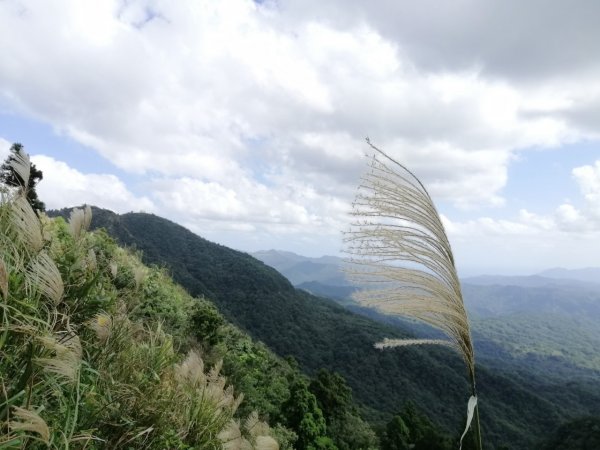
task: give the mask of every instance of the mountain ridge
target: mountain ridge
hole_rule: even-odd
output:
[[[117,214],[103,210],[94,209],[93,228],[103,227],[122,244],[139,249],[145,262],[167,267],[175,279],[192,294],[210,297],[231,321],[265,343],[279,355],[292,355],[307,373],[312,373],[322,367],[337,371],[346,377],[357,398],[372,411],[372,418],[388,416],[398,410],[404,401],[413,400],[432,415],[437,422],[449,430],[460,429],[468,392],[464,366],[457,355],[444,348],[407,348],[400,351],[375,352],[372,345],[384,337],[407,337],[407,331],[384,325],[356,314],[331,302],[297,289],[277,271],[247,254],[207,241],[173,222],[150,214],[140,213]],[[531,448],[536,438],[575,415],[600,411],[600,396],[588,395],[584,388],[571,388],[566,396],[557,385],[528,385],[527,379],[512,380],[479,367],[483,426],[490,443],[509,443],[518,448]],[[511,422],[513,417],[521,417],[520,422]],[[511,423],[510,428],[503,425],[507,421]],[[68,215],[68,209],[59,214]]]

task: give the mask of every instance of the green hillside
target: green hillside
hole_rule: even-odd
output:
[[[3,194],[0,207],[0,449],[200,449],[245,448],[259,450],[287,448],[294,431],[272,421],[273,428],[261,421],[270,405],[281,411],[283,402],[289,401],[292,380],[307,383],[294,369],[228,325],[210,303],[190,296],[161,270],[144,266],[137,257],[119,247],[104,232],[86,233],[91,211],[76,211],[68,224],[62,219],[38,218],[23,197]],[[244,400],[239,389],[257,362],[269,369],[269,380],[254,377],[255,390]],[[229,381],[223,376],[222,361],[231,376]],[[249,355],[256,361],[249,365],[242,364]]]
[[[96,211],[93,227],[104,227],[123,244],[141,249],[145,262],[165,265],[176,279],[193,295],[203,295],[212,298],[227,318],[283,356],[292,355],[307,373],[313,373],[322,367],[338,371],[347,379],[356,397],[370,412],[371,420],[386,419],[400,410],[407,400],[412,400],[436,422],[454,434],[461,428],[468,393],[463,365],[458,356],[448,350],[439,348],[413,348],[384,352],[373,350],[373,344],[382,338],[407,336],[404,332],[350,312],[330,302],[296,289],[273,269],[248,255],[207,241],[170,221],[148,214],[132,213],[119,216],[107,211]],[[534,442],[566,420],[581,414],[596,414],[600,409],[600,393],[586,396],[557,395],[552,391],[557,387],[548,385],[543,389],[529,385],[526,379],[512,380],[508,377],[496,375],[481,366],[479,383],[483,427],[488,443],[496,445],[507,443],[513,448],[531,448]]]
[[[600,328],[596,325],[600,317],[600,284],[564,278],[556,279],[539,276],[479,276],[463,280],[463,292],[470,315],[478,361],[486,366],[510,377],[523,377],[543,383],[555,382],[565,386],[562,390],[571,391],[575,388],[593,392],[600,391],[600,358],[597,350],[600,346]],[[327,282],[320,272],[316,271],[311,275],[316,281],[299,283],[295,286],[314,294],[329,298],[353,311],[383,323],[389,324],[423,337],[438,338],[442,337],[440,332],[420,323],[382,314],[357,304],[352,298],[355,287]],[[304,262],[316,260],[291,253],[272,250],[254,253],[262,261],[278,269],[287,277],[290,269]],[[342,259],[328,256],[330,263],[341,273]],[[559,274],[594,274],[593,268],[580,271],[559,271]]]

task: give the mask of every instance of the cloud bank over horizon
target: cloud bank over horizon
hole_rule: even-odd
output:
[[[458,8],[425,1],[418,4],[345,2],[231,0],[227,2],[154,0],[87,2],[60,0],[42,2],[10,0],[0,3],[0,51],[0,114],[45,124],[57,135],[80,145],[81,159],[92,152],[109,162],[109,168],[91,172],[80,169],[77,160],[26,145],[27,136],[19,137],[45,176],[39,192],[50,208],[87,202],[118,211],[143,210],[165,216],[211,239],[246,250],[276,247],[307,254],[336,253],[348,221],[347,212],[369,152],[365,136],[420,176],[441,208],[450,237],[457,241],[457,257],[464,256],[465,266],[527,270],[542,265],[591,265],[600,247],[600,152],[591,150],[586,161],[560,160],[574,145],[597,145],[600,136],[600,57],[594,56],[600,32],[594,19],[600,12],[597,2],[583,2],[581,9],[558,2],[463,2]],[[561,164],[569,164],[570,176],[560,182],[571,184],[578,197],[558,198],[551,208],[516,207],[506,193],[511,166],[537,152],[553,152]],[[0,134],[0,153],[10,136]],[[492,253],[498,255],[494,263],[485,259]]]

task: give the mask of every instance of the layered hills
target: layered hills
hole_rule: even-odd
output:
[[[144,262],[166,267],[173,277],[194,296],[205,296],[213,300],[225,317],[280,355],[293,357],[303,371],[311,375],[321,368],[335,370],[344,376],[369,419],[375,423],[389,418],[400,410],[407,401],[415,402],[436,423],[455,435],[462,426],[468,391],[464,366],[458,355],[444,348],[409,348],[382,352],[374,349],[373,344],[385,337],[404,337],[412,335],[415,331],[397,324],[387,324],[356,313],[318,296],[297,288],[278,272],[250,255],[208,241],[172,222],[150,214],[134,213],[118,215],[106,210],[94,209],[93,228],[103,227],[122,244],[140,250]],[[500,373],[479,364],[479,386],[483,429],[491,448],[506,444],[513,448],[532,448],[539,439],[565,422],[580,415],[600,414],[600,392],[584,384],[565,386],[561,380],[545,380],[524,374]]]

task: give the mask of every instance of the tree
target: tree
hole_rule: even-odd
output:
[[[22,143],[14,143],[10,149],[11,154],[7,158],[0,168],[0,182],[10,187],[22,188],[30,205],[36,212],[45,211],[45,205],[38,197],[36,190],[37,184],[43,179],[43,175],[42,171],[36,168],[36,166],[29,161],[29,157],[23,149]]]
[[[315,395],[319,407],[322,411],[326,422],[328,435],[332,438],[334,443],[339,450],[355,450],[379,448],[376,435],[367,423],[362,420],[354,404],[352,397],[352,391],[342,376],[326,369],[320,369],[316,376],[310,383],[309,390]]]
[[[336,449],[331,441],[326,435],[326,423],[321,410],[318,406],[316,398],[308,389],[307,384],[301,380],[297,380],[291,388],[290,397],[283,405],[283,411],[287,421],[287,425],[298,434],[298,440],[295,444],[299,450],[324,449]]]
[[[328,424],[333,417],[341,415],[352,408],[352,389],[348,387],[344,378],[338,374],[325,369],[320,369],[316,377],[310,382],[309,390],[314,394]]]
[[[600,417],[584,417],[573,420],[562,425],[539,447],[543,450],[590,450],[600,448]]]
[[[448,450],[452,448],[450,439],[446,436],[437,430],[435,426],[426,416],[419,412],[412,402],[408,402],[401,412],[393,417],[386,427],[385,434],[382,440],[382,450]]]

